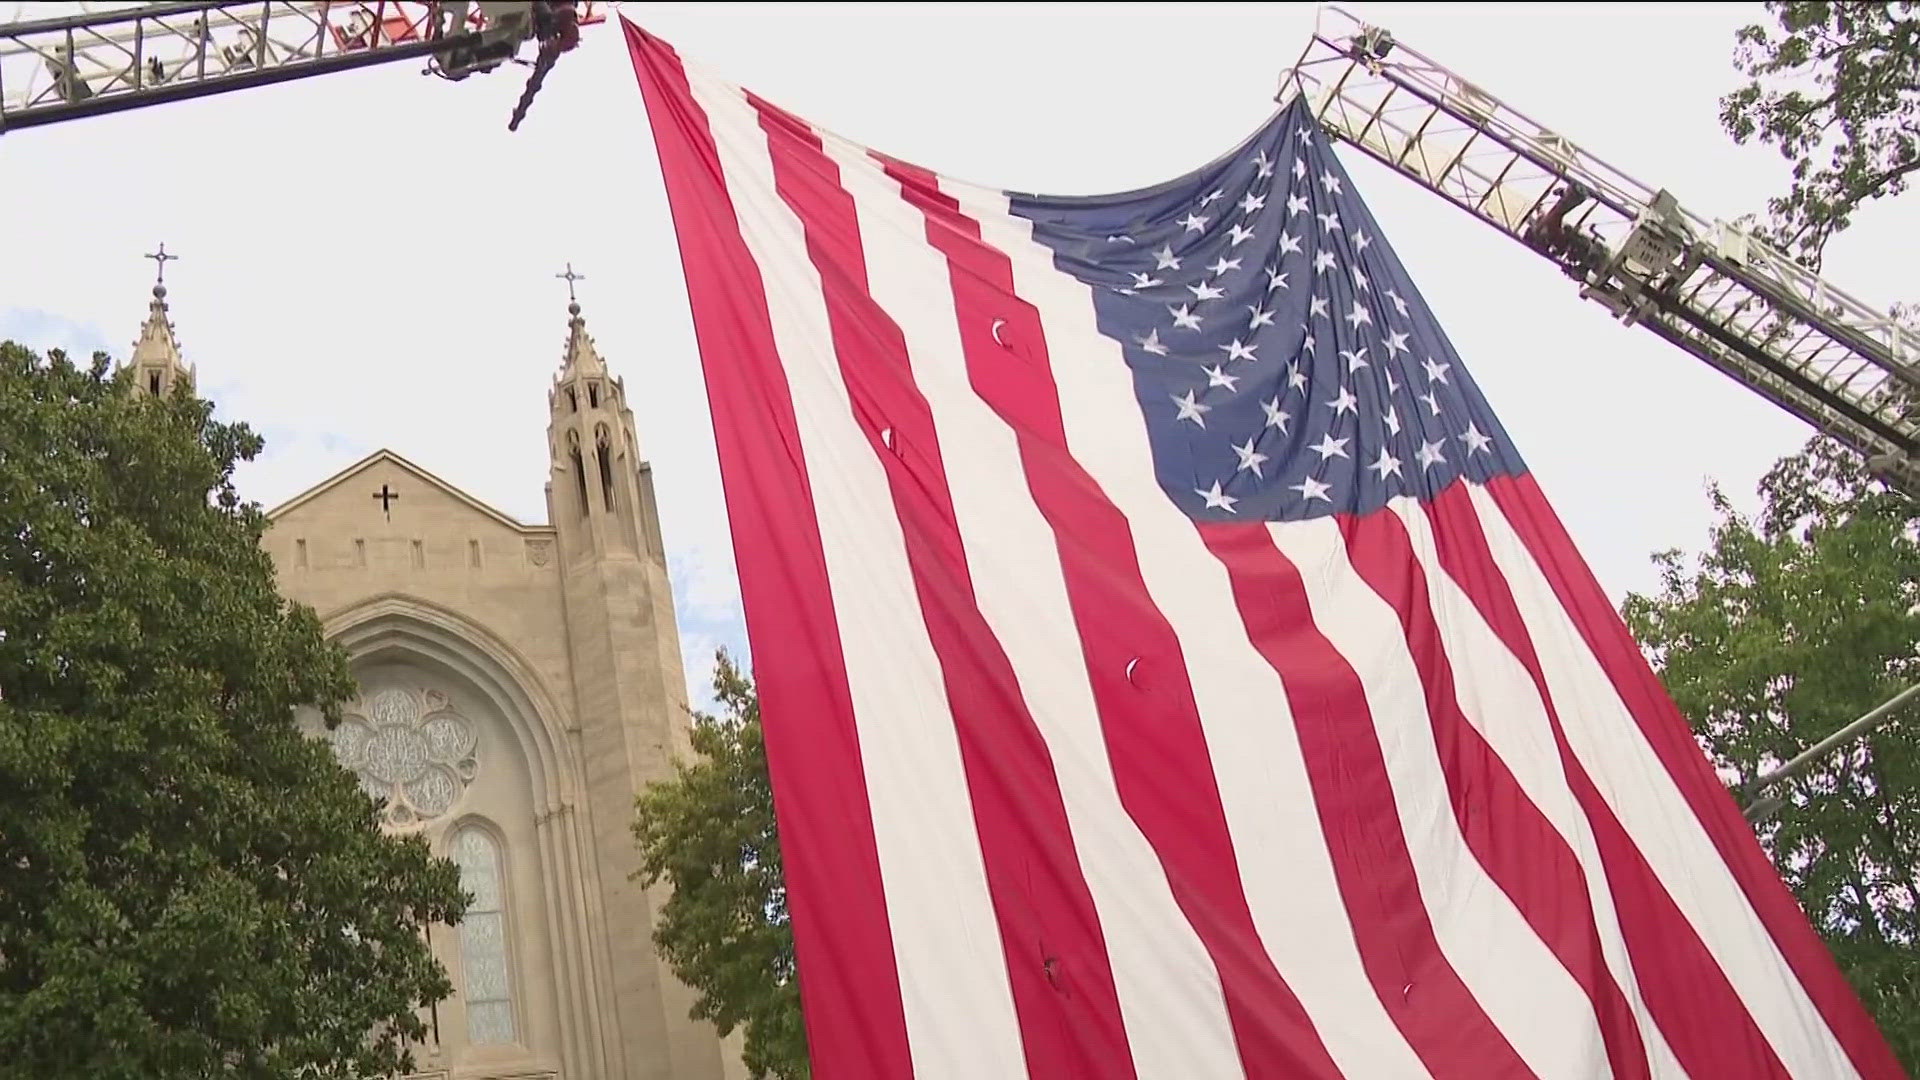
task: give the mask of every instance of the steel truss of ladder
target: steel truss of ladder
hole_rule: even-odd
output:
[[[408,59],[424,58],[431,72],[455,80],[511,62],[524,41],[547,41],[552,13],[565,6],[579,25],[602,18],[591,5],[524,2],[475,3],[428,0],[167,0],[141,3],[18,4],[21,13],[64,12],[0,26],[0,132]]]
[[[1846,293],[1741,227],[1688,212],[1667,191],[1650,188],[1604,163],[1450,71],[1339,9],[1328,7],[1281,93],[1304,95],[1326,131],[1552,260],[1580,284],[1580,295],[1603,304],[1625,323],[1648,328],[1865,456],[1871,470],[1911,495],[1920,496],[1920,334]]]

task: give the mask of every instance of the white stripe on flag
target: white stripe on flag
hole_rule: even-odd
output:
[[[1336,518],[1323,517],[1267,526],[1275,545],[1302,575],[1314,623],[1358,676],[1384,758],[1424,903],[1442,951],[1498,1029],[1541,1080],[1585,1080],[1606,1075],[1606,1057],[1590,1000],[1468,848],[1451,805],[1425,699],[1425,685],[1395,611],[1354,571]]]
[[[1053,253],[1032,240],[1029,223],[1010,214],[1004,194],[941,179],[942,186],[982,228],[983,238],[1010,256],[1019,296],[1039,311],[1071,452],[1128,520],[1144,580],[1156,606],[1171,623],[1184,654],[1248,901],[1263,944],[1348,1078],[1425,1078],[1430,1076],[1381,1004],[1363,968],[1324,842],[1312,792],[1279,677],[1247,639],[1225,571],[1201,542],[1192,522],[1171,503],[1156,482],[1146,429],[1120,346],[1097,331],[1091,290],[1054,267]]]
[[[916,383],[932,411],[951,497],[979,609],[1007,654],[1034,722],[1047,742],[1085,879],[1098,910],[1137,1075],[1144,1080],[1243,1076],[1213,963],[1177,905],[1159,860],[1120,802],[1051,530],[1022,482],[1023,466],[1012,430],[971,388],[947,283],[950,277],[946,256],[927,243],[925,214],[902,198],[900,186],[862,151],[823,133],[826,152],[840,168],[842,185],[855,199],[872,298],[894,319],[905,337]]]
[[[1648,1013],[1632,966],[1592,829],[1570,787],[1544,705],[1530,675],[1443,566],[1437,552],[1433,523],[1416,499],[1392,499],[1388,508],[1402,520],[1425,575],[1437,629],[1450,658],[1461,712],[1514,774],[1522,790],[1568,843],[1584,871],[1607,967],[1625,994],[1641,1034],[1653,1080],[1690,1080]]]
[[[1492,555],[1508,583],[1537,650],[1547,683],[1572,749],[1646,861],[1721,968],[1783,1064],[1796,1077],[1836,1080],[1858,1076],[1847,1056],[1819,1014],[1619,696],[1495,501],[1475,484],[1469,488]]]
[[[766,137],[748,101],[725,85],[689,69],[693,95],[707,115],[743,236],[761,272],[775,338],[790,388],[848,670],[916,1080],[1025,1076],[1026,1067],[998,932],[941,669],[927,633],[884,471],[854,420],[839,369],[818,273],[807,254],[802,225],[776,192]]]

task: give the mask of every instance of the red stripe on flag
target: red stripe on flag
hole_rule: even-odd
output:
[[[1903,1080],[1906,1074],[1788,889],[1780,879],[1738,808],[1695,741],[1691,728],[1647,662],[1531,474],[1493,480],[1486,488],[1552,587],[1561,604],[1708,836],[1790,967],[1863,1080]]]
[[[1421,892],[1361,679],[1338,649],[1316,628],[1299,570],[1276,546],[1265,525],[1196,524],[1205,545],[1226,569],[1248,639],[1282,678],[1330,854],[1364,966],[1382,1004],[1436,1080],[1482,1080],[1535,1076],[1456,973],[1440,948]]]
[[[1275,967],[1259,937],[1240,882],[1238,866],[1180,645],[1170,625],[1151,599],[1140,571],[1129,523],[1070,454],[1039,314],[1017,294],[1009,258],[982,240],[978,223],[964,215],[926,170],[883,158],[909,201],[926,212],[929,239],[950,261],[958,322],[974,389],[1016,435],[1029,489],[1058,540],[1059,556],[1120,799],[1165,868],[1173,894],[1216,966],[1243,1068],[1250,1080],[1299,1080],[1340,1076],[1309,1018]],[[995,343],[990,327],[1004,318],[1003,336],[1019,344],[1019,352]]]
[[[1453,812],[1469,850],[1591,1000],[1615,1079],[1636,1080],[1650,1075],[1636,1018],[1606,965],[1583,870],[1575,854],[1459,706],[1452,667],[1434,617],[1428,584],[1403,521],[1389,509],[1362,516],[1342,516],[1340,524],[1354,571],[1395,610],[1423,687],[1423,696]]]
[[[969,574],[931,410],[915,384],[903,331],[871,297],[856,208],[817,135],[803,122],[749,93],[768,138],[777,190],[805,227],[808,252],[821,277],[835,348],[853,410],[876,457],[885,468],[929,637],[942,668],[1031,1076],[1131,1078],[1135,1075],[1099,920],[1077,856],[1050,753],[1028,710],[1010,662],[979,609]],[[891,447],[879,433],[891,428]]]
[[[663,42],[625,21],[627,42],[648,108],[676,227],[708,389],[761,705],[810,1050],[816,1072],[824,1076],[908,1078],[913,1070],[849,686],[808,477],[795,451],[800,438],[773,336],[762,279],[742,238],[706,116],[693,100],[679,57]]]
[[[1530,676],[1547,715],[1571,791],[1591,826],[1628,955],[1647,1009],[1683,1068],[1694,1077],[1736,1072],[1743,1076],[1786,1077],[1786,1070],[1701,939],[1632,842],[1566,741],[1558,704],[1553,700],[1529,632],[1506,580],[1493,557],[1466,486],[1456,483],[1427,504],[1440,564]]]

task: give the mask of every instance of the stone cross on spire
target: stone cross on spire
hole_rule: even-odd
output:
[[[143,257],[154,260],[157,268],[156,288],[164,288],[164,269],[166,262],[177,260],[181,257],[166,253],[164,241],[158,247],[157,253],[146,253]]]
[[[566,280],[569,294],[569,313],[577,316],[579,312],[575,290],[575,283],[580,280],[585,280],[586,276],[575,272],[569,260],[565,272],[553,275],[557,278]]]
[[[567,282],[569,294],[569,336],[563,363],[562,376],[569,374],[604,374],[605,368],[586,330],[575,290],[575,282],[585,280],[585,276],[574,271],[569,260],[565,272],[553,275]]]

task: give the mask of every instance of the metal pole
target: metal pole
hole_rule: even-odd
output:
[[[1770,816],[1784,805],[1784,799],[1762,797],[1769,788],[1797,774],[1810,764],[1840,746],[1870,732],[1885,722],[1891,712],[1920,693],[1920,683],[1915,683],[1779,767],[1745,786],[1751,801],[1744,811],[1746,818],[1757,822]]]

